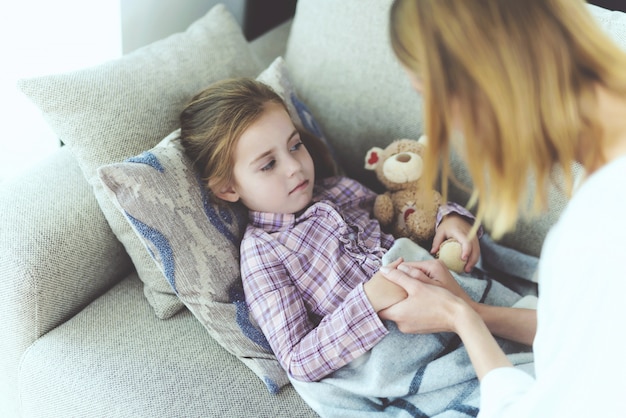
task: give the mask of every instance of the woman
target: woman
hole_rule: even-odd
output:
[[[545,206],[546,194],[553,170],[561,170],[572,199],[544,242],[539,272],[540,289],[537,332],[534,341],[536,380],[511,366],[479,316],[473,310],[445,271],[413,262],[385,272],[387,278],[404,287],[410,297],[382,312],[381,317],[395,321],[403,332],[454,331],[462,338],[481,383],[481,417],[557,417],[622,416],[623,380],[626,368],[621,356],[626,342],[620,327],[626,315],[626,265],[624,261],[626,225],[626,192],[622,184],[626,176],[626,54],[597,27],[583,0],[396,0],[391,10],[391,37],[394,51],[408,73],[415,89],[423,95],[430,156],[424,160],[437,162],[436,156],[447,156],[452,145],[464,156],[479,200],[477,215],[497,238],[513,227],[531,196],[539,209]],[[570,168],[579,162],[586,175],[575,184]],[[527,197],[527,178],[535,178],[538,194]],[[463,133],[463,143],[449,143],[456,129]],[[449,170],[443,158],[444,179]],[[436,175],[434,165],[427,174]]]

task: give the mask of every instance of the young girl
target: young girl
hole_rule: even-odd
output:
[[[443,335],[427,336],[405,335],[396,331],[392,323],[383,323],[377,313],[405,298],[405,292],[378,273],[394,243],[393,237],[385,233],[371,214],[376,194],[354,180],[344,177],[321,177],[317,165],[324,166],[319,140],[295,129],[282,99],[268,87],[254,80],[242,78],[222,81],[211,86],[193,98],[181,115],[181,142],[214,196],[226,202],[241,202],[249,209],[249,222],[241,246],[241,272],[247,304],[293,384],[306,401],[322,416],[359,412],[360,416],[390,408],[389,414],[410,404],[414,407],[432,397],[433,388],[425,389],[426,395],[412,384],[417,374],[440,390],[438,401],[428,402],[429,414],[446,409],[456,396],[461,405],[475,392],[475,378],[470,365],[459,371],[449,370],[444,380],[436,368],[426,373],[425,366],[439,357],[441,367],[456,368],[464,355],[456,339]],[[472,299],[510,306],[518,299],[518,295],[490,281],[460,278],[461,283]],[[443,218],[442,230],[462,240],[465,247],[478,252],[477,239],[468,240],[465,233],[472,227],[466,220],[472,214],[463,212]],[[428,258],[427,252],[414,244],[413,257]],[[528,355],[519,362],[530,362]],[[312,158],[309,149],[317,150]]]

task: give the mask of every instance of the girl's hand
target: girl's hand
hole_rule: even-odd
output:
[[[472,227],[463,216],[453,213],[445,216],[439,225],[435,234],[432,245],[431,254],[436,254],[439,250],[440,245],[447,239],[451,238],[455,239],[461,244],[462,248],[461,258],[466,262],[464,271],[469,273],[477,263],[480,256],[480,248],[478,239],[475,235],[471,240],[467,238]]]

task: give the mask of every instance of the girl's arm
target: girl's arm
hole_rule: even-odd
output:
[[[241,269],[246,301],[250,309],[251,314],[260,327],[282,367],[294,378],[303,381],[317,381],[368,351],[385,336],[388,332],[369,301],[362,285],[357,286],[348,294],[340,305],[330,313],[322,317],[317,316],[307,308],[304,296],[292,280],[285,267],[283,259],[257,242],[243,239],[241,250]]]
[[[378,312],[394,304],[399,302],[407,297],[405,289],[389,280],[379,271],[375,273],[373,277],[363,285],[364,289],[366,295],[374,310]],[[394,269],[403,261],[401,258],[389,264],[388,267]]]

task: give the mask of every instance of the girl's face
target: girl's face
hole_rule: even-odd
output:
[[[240,199],[249,210],[274,213],[295,213],[305,208],[312,200],[314,181],[314,165],[310,155],[302,143],[299,135],[288,114],[282,106],[268,102],[262,115],[241,135],[234,151],[234,183],[217,194],[222,199],[234,202]]]

